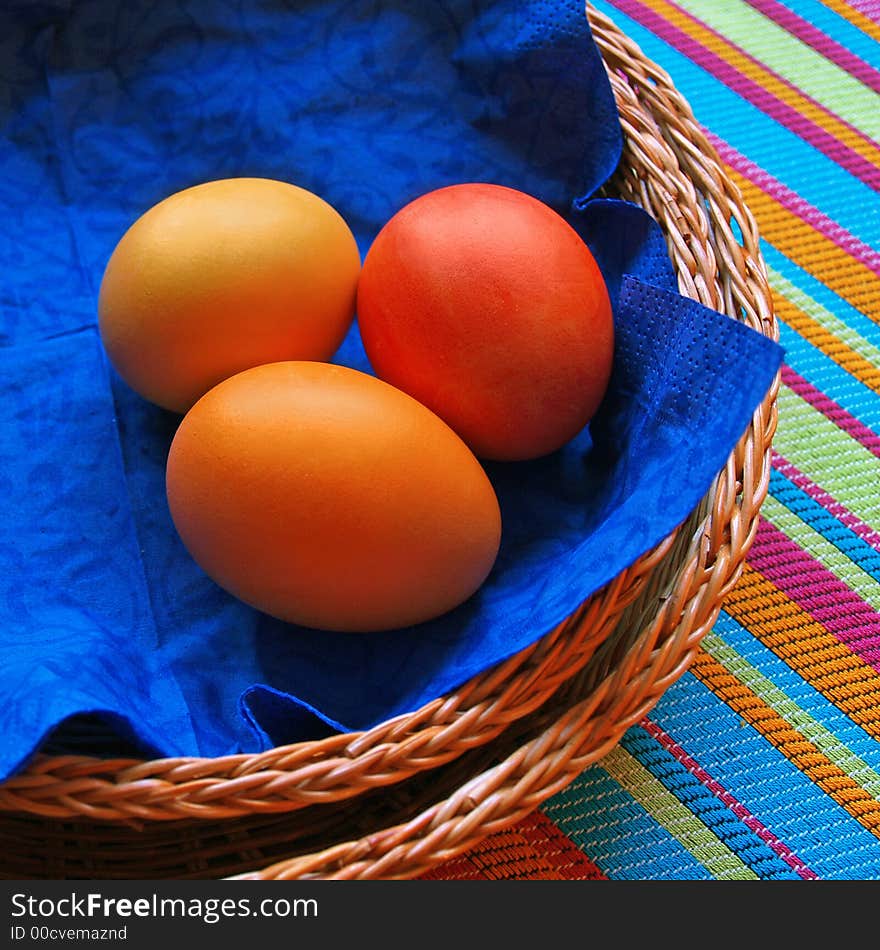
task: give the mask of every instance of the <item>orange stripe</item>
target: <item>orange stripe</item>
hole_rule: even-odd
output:
[[[875,40],[880,42],[880,27],[862,13],[840,0],[823,0],[824,5],[844,19]]]
[[[507,829],[493,834],[471,850],[436,867],[423,875],[421,879],[440,880],[569,880],[606,879],[599,868],[542,812],[536,811]]]
[[[783,80],[765,66],[752,58],[724,37],[716,33],[685,11],[663,0],[641,0],[644,4],[684,33],[720,58],[742,75],[753,81],[808,120],[831,135],[874,166],[880,168],[880,146]]]
[[[779,201],[726,163],[725,169],[742,194],[746,204],[755,217],[762,237],[797,264],[857,309],[876,322],[880,322],[880,280],[874,272],[816,229],[811,227],[782,205]]]
[[[880,839],[880,803],[822,753],[820,749],[767,705],[750,689],[705,651],[700,649],[690,669],[709,689],[752,726],[813,782],[869,831]]]
[[[774,311],[779,319],[797,332],[805,339],[867,387],[880,394],[880,367],[876,366],[827,329],[781,294],[774,293]]]
[[[724,610],[751,632],[804,679],[825,696],[875,739],[880,739],[880,675],[784,593],[750,565],[746,564],[741,579],[725,601]]]

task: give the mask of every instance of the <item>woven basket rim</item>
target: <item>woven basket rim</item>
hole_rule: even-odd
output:
[[[768,486],[770,446],[775,429],[777,378],[705,499],[702,508],[536,643],[448,694],[369,730],[281,746],[257,754],[146,759],[37,755],[24,770],[0,785],[0,811],[64,820],[74,818],[103,822],[228,819],[262,813],[280,813],[356,796],[367,790],[399,783],[455,759],[468,748],[497,741],[510,726],[580,683],[577,695],[560,708],[559,719],[488,772],[470,778],[448,800],[425,810],[417,819],[370,837],[276,864],[252,876],[413,876],[529,811],[611,747],[687,668],[729,589],[738,579]],[[744,322],[774,340],[779,336],[753,218],[675,85],[608,17],[586,4],[586,13],[618,101],[627,146],[613,186],[651,212],[664,229],[683,293]],[[682,558],[659,603],[643,617],[646,594],[654,591],[673,550]],[[629,638],[615,639],[627,623],[636,631]],[[627,708],[615,707],[615,697],[625,693]]]

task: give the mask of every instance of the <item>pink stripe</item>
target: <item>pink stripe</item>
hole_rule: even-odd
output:
[[[639,22],[779,123],[792,130],[807,142],[873,189],[880,192],[880,169],[844,144],[824,129],[801,114],[682,31],[636,0],[612,0],[613,4],[622,12]],[[791,89],[798,91],[792,84],[774,74],[774,77]],[[812,100],[808,100],[828,116],[832,113]],[[846,123],[842,123],[867,142],[871,141]],[[681,14],[696,23],[701,22],[678,8]],[[738,50],[754,63],[758,61]],[[714,31],[710,31],[716,36],[721,36]],[[805,100],[809,98],[800,93]]]
[[[776,0],[745,0],[748,4],[844,70],[875,91],[880,92],[880,72],[825,33]]]
[[[761,516],[754,543],[747,557],[748,563],[783,592],[790,599],[821,624],[865,663],[880,672],[880,614],[803,549],[768,521]]]
[[[738,800],[689,755],[675,740],[658,725],[647,719],[643,719],[640,724],[649,734],[727,807],[779,857],[803,879],[817,879],[818,875],[813,871],[786,845],[782,842],[756,817]]]
[[[782,366],[781,377],[784,384],[869,451],[876,457],[880,459],[880,437],[851,414],[786,365]]]
[[[860,240],[790,189],[708,130],[703,130],[724,161],[776,200],[788,210],[880,277],[880,252]]]
[[[860,519],[779,453],[772,450],[772,466],[845,526],[874,549],[880,552],[880,534]]]
[[[877,0],[847,0],[848,5],[867,18],[880,25],[880,2]]]

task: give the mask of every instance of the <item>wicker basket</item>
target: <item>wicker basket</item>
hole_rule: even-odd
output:
[[[448,695],[371,730],[277,748],[257,755],[149,760],[43,754],[0,788],[0,873],[12,878],[405,878],[417,876],[524,816],[604,755],[687,668],[742,567],[768,486],[770,444],[775,429],[777,380],[701,504],[683,525],[533,646]],[[606,18],[588,6],[587,14],[617,99],[625,140],[622,162],[604,192],[639,203],[661,223],[683,292],[775,339],[777,331],[753,219],[672,81]]]

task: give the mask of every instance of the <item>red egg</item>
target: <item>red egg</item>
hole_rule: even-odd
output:
[[[590,421],[605,394],[612,368],[614,337],[612,313],[606,285],[592,253],[572,227],[550,207],[525,193],[492,184],[472,183],[437,189],[404,206],[380,231],[364,261],[357,297],[358,321],[366,352],[378,376],[417,399],[447,422],[480,458],[503,460],[536,458],[560,448]]]

